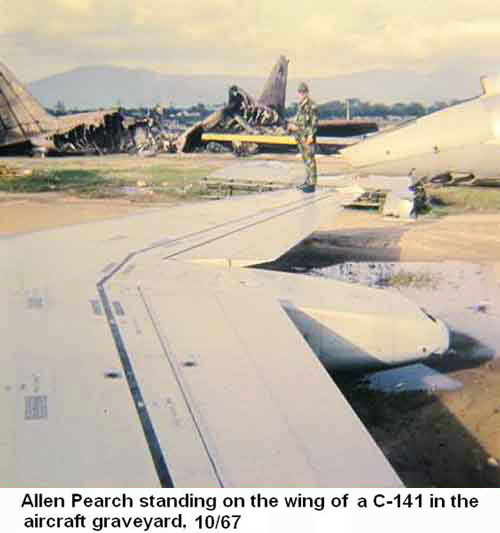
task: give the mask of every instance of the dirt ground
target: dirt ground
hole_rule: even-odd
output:
[[[153,202],[149,196],[125,198],[84,199],[65,193],[56,191],[39,193],[14,193],[0,192],[0,236],[46,229],[67,225],[129,215],[147,208],[160,208],[173,205],[172,201],[167,203]],[[67,157],[42,159],[38,158],[14,157],[0,159],[0,165],[4,164],[10,168],[26,171],[40,169],[75,170],[122,171],[129,170],[134,172],[134,177],[148,179],[153,168],[159,165],[166,165],[181,169],[216,168],[235,161],[234,156],[223,154],[216,158],[214,156],[201,154],[165,155],[153,158],[139,158],[120,154],[103,157]]]
[[[126,200],[83,200],[66,195],[62,193],[55,192],[53,193],[25,194],[16,194],[0,193],[0,236],[36,231],[85,222],[128,215],[144,209],[143,205],[138,205]]]
[[[416,487],[500,487],[500,343],[497,335],[489,345],[487,355],[473,336],[454,333],[450,353],[433,359],[428,365],[464,384],[460,390],[443,392],[410,392],[399,394],[387,394],[360,388],[358,376],[333,376],[407,486]],[[498,307],[500,301],[500,214],[467,214],[436,218],[430,215],[413,222],[386,221],[376,213],[346,211],[311,238],[299,255],[305,254],[312,263],[327,265],[331,260],[366,261],[437,262],[448,273],[458,260],[474,265],[490,274],[487,297]],[[497,330],[499,314],[493,313],[487,326]],[[405,293],[418,302],[419,291],[413,290]],[[478,325],[462,321],[470,332],[477,329]],[[470,294],[470,303],[479,300],[480,295]],[[472,320],[483,321],[488,317],[478,315]],[[433,298],[443,297],[438,287]]]
[[[489,360],[474,360],[473,364],[450,365],[443,357],[432,362],[434,368],[447,373],[465,384],[459,391],[450,392],[387,394],[359,388],[356,384],[359,377],[333,376],[408,487],[500,487],[500,345],[490,347],[495,358]],[[443,217],[425,216],[414,222],[385,221],[379,214],[360,211],[345,211],[319,230],[303,247],[295,251],[297,264],[326,265],[343,257],[347,260],[377,260],[377,254],[394,261],[429,261],[436,262],[454,260],[490,265],[496,287],[500,287],[500,213],[471,213]],[[170,204],[155,204],[119,199],[85,200],[54,192],[37,194],[0,194],[0,237],[83,222],[127,215],[146,209],[158,209]],[[110,156],[89,162],[83,158],[66,158],[56,161],[61,168],[80,168],[96,164],[111,167],[131,164],[130,159]],[[197,166],[202,165],[222,166],[235,161],[232,156],[171,156],[175,165]],[[471,347],[470,339],[456,338],[453,350],[465,362]],[[6,163],[23,168],[31,168],[47,163],[31,159],[9,159]],[[146,169],[158,160],[133,160],[133,164]],[[320,159],[319,165],[324,174],[329,171],[328,162]],[[294,161],[294,155],[284,157]]]

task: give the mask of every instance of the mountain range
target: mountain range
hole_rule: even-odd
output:
[[[228,87],[234,83],[253,95],[258,96],[265,81],[265,77],[182,75],[161,74],[150,70],[108,66],[89,66],[75,69],[29,83],[28,87],[45,107],[54,107],[58,101],[63,101],[67,109],[90,109],[120,105],[127,107],[151,106],[158,104],[184,107],[199,103],[207,105],[223,103],[227,98]],[[471,72],[456,68],[448,68],[428,74],[422,74],[407,70],[376,70],[348,75],[308,79],[313,99],[318,103],[347,98],[358,98],[364,101],[388,103],[417,101],[427,103],[472,97],[480,93],[479,72]],[[295,91],[300,79],[288,79],[288,102],[296,100]]]

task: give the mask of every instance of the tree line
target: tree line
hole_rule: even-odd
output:
[[[420,117],[428,114],[463,102],[465,100],[440,101],[434,102],[432,105],[426,106],[419,102],[387,104],[366,102],[358,99],[350,99],[350,114],[351,118],[359,117],[380,118],[387,119],[393,117],[401,118],[412,117]],[[317,106],[317,112],[320,119],[345,118],[347,114],[347,104],[346,100],[334,100]],[[286,118],[293,117],[297,112],[298,104],[294,103],[286,108],[285,112]]]
[[[420,117],[447,107],[461,103],[466,100],[438,101],[427,107],[420,102],[387,104],[367,102],[356,99],[350,99],[350,118],[362,117],[387,119],[393,117],[401,118]],[[347,100],[334,100],[317,106],[317,112],[320,119],[345,118],[347,113]],[[213,111],[212,107],[205,106],[202,102],[191,106],[183,108],[171,106],[162,108],[162,114],[165,119],[174,118],[183,112],[198,114],[201,119],[205,118]],[[125,108],[119,104],[114,107],[134,116],[147,116],[151,108],[144,107],[134,108]],[[75,109],[68,110],[60,99],[53,108],[48,110],[57,116],[82,111]],[[285,108],[285,118],[290,118],[296,115],[298,108],[298,103],[293,103]]]

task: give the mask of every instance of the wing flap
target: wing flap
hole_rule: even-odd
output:
[[[296,191],[275,193],[281,200],[281,205],[261,212],[256,216],[224,230],[206,240],[201,240],[196,246],[175,252],[175,256],[185,261],[189,260],[198,261],[220,259],[232,261],[238,261],[240,265],[273,261],[307,237],[316,229],[327,220],[331,220],[342,209],[342,205],[359,195],[359,192],[340,193],[331,191],[325,191],[309,195]]]
[[[162,280],[159,285],[141,284],[140,293],[164,351],[164,370],[173,373],[218,477],[224,486],[400,486],[400,481],[361,423],[277,301],[272,300],[263,288],[249,286],[245,288],[212,289],[200,283],[200,278],[192,279],[187,270],[184,275]],[[183,452],[184,447],[178,441],[173,445],[166,445],[166,460],[175,463],[175,455]],[[137,373],[159,373],[159,366],[149,368],[136,366]],[[183,475],[180,469],[173,477],[183,486]],[[111,284],[111,291],[116,292],[118,284]]]
[[[165,340],[157,333],[157,324],[151,319],[151,310],[145,301],[140,288],[114,284],[106,291],[113,311],[117,308],[122,310],[120,315],[114,314],[114,318],[117,322],[131,368],[141,392],[141,396],[152,420],[155,434],[161,449],[162,460],[165,464],[169,475],[176,487],[219,487],[221,483],[192,415],[191,406],[186,400],[183,391],[178,382],[177,369],[166,356]]]

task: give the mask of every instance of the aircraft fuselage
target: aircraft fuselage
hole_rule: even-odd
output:
[[[410,122],[391,130],[384,131],[357,144],[341,150],[342,156],[356,172],[371,173],[390,175],[406,175],[411,174],[417,177],[429,177],[449,173],[466,173],[483,178],[497,175],[500,168],[500,94],[493,90],[473,100],[441,110]]]

